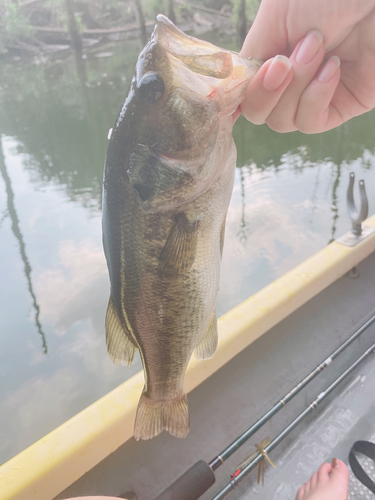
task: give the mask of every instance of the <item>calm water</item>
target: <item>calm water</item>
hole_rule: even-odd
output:
[[[139,49],[137,42],[125,42],[102,49],[79,64],[72,55],[63,60],[39,61],[32,65],[20,62],[2,63],[0,74],[0,239],[0,322],[0,463],[4,462],[141,369],[138,357],[132,368],[114,367],[106,353],[104,335],[104,318],[109,292],[109,285],[101,242],[101,185],[108,130],[113,124],[127,89]],[[365,179],[370,201],[370,214],[375,211],[375,113],[370,113],[334,131],[321,135],[307,136],[297,133],[282,135],[270,131],[266,126],[255,127],[240,119],[233,133],[239,150],[235,185],[228,217],[221,285],[217,306],[218,315],[222,314],[302,261],[348,230],[350,226],[346,213],[345,194],[350,170]]]

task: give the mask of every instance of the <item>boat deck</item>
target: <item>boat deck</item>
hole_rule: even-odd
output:
[[[191,429],[187,438],[181,441],[165,433],[150,441],[136,441],[132,438],[54,499],[59,500],[81,495],[102,495],[115,496],[132,490],[139,500],[152,500],[199,459],[210,461],[320,363],[370,317],[375,313],[375,253],[357,265],[356,271],[348,273],[267,332],[189,394]],[[375,440],[375,358],[370,356],[292,432],[269,455],[278,468],[268,467],[265,474],[265,486],[257,485],[254,471],[241,482],[228,497],[235,499],[293,499],[299,486],[304,483],[322,462],[337,457],[348,463],[348,455],[351,445],[357,440]],[[254,444],[268,436],[273,439],[334,380],[375,341],[375,322],[317,377],[221,466],[215,472],[216,482],[201,498],[205,500],[212,499],[220,489],[227,484],[238,463],[255,451]],[[371,492],[360,488],[356,480],[350,479],[350,499],[371,499]]]

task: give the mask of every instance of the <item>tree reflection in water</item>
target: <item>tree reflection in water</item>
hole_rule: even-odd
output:
[[[130,370],[112,367],[105,351],[104,320],[108,283],[100,246],[100,222],[102,178],[108,131],[113,125],[129,86],[140,46],[138,41],[127,41],[117,45],[112,42],[95,50],[84,59],[77,53],[31,64],[3,60],[0,76],[0,115],[1,131],[17,148],[13,155],[21,157],[22,187],[32,193],[39,207],[33,207],[33,217],[38,218],[38,230],[47,232],[48,250],[41,257],[36,244],[28,243],[27,255],[24,236],[32,234],[33,227],[20,224],[14,201],[16,191],[18,214],[24,206],[11,165],[0,151],[0,167],[5,186],[7,212],[12,220],[12,231],[17,240],[37,330],[42,339],[43,351],[47,352],[44,331],[48,331],[48,354],[34,363],[32,347],[24,345],[21,357],[4,372],[8,382],[0,398],[3,437],[17,433],[19,443],[0,444],[0,462],[8,458],[46,430],[55,427],[133,374]],[[367,175],[368,193],[375,189],[375,138],[375,113],[369,113],[327,133],[308,136],[299,133],[277,134],[265,126],[255,126],[240,118],[233,129],[238,151],[236,183],[228,218],[223,258],[222,279],[217,309],[222,314],[322,247],[339,233],[349,229],[344,196],[345,187],[341,181],[351,168]],[[27,325],[15,323],[5,347],[14,353],[19,338],[28,334]],[[66,392],[53,386],[43,397],[39,381],[61,380]],[[56,405],[56,414],[45,416],[51,394],[64,394]],[[21,307],[17,300],[24,290],[24,280],[21,276],[21,290],[15,288],[13,318],[20,316]],[[8,392],[18,395],[9,411]],[[52,215],[45,221],[49,204],[55,203]],[[225,46],[223,37],[210,39],[217,45]],[[21,415],[34,415],[22,426]],[[64,249],[70,267],[60,259]],[[14,248],[5,248],[4,255],[9,258]],[[34,392],[26,382],[33,379],[36,388]],[[1,353],[6,361],[11,358],[6,350]],[[370,214],[375,210],[373,201],[370,196]],[[20,225],[31,232],[21,235]],[[51,186],[47,196],[38,194]],[[63,323],[59,314],[70,318]],[[229,39],[227,46],[233,48]]]
[[[34,292],[32,281],[32,269],[26,253],[26,248],[19,224],[19,220],[17,214],[14,202],[14,195],[10,179],[6,167],[2,148],[1,137],[0,138],[0,170],[5,183],[5,186],[7,198],[7,214],[11,219],[12,223],[11,227],[12,231],[18,242],[21,257],[24,267],[24,272],[27,282],[27,287],[32,299],[32,303],[35,313],[34,318],[38,333],[40,334],[42,341],[42,347],[45,354],[48,352],[45,334],[44,333],[39,319],[40,311],[36,296]]]

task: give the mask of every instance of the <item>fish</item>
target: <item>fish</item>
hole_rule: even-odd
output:
[[[236,158],[236,150],[232,136],[233,114],[244,98],[247,86],[261,64],[185,34],[163,15],[158,15],[152,37],[138,57],[129,92],[121,108],[110,137],[105,163],[103,185],[103,243],[110,279],[110,295],[105,324],[107,349],[113,363],[130,366],[138,349],[143,363],[145,383],[137,408],[134,427],[134,439],[152,439],[164,430],[181,439],[189,433],[189,415],[187,399],[184,389],[184,376],[193,351],[197,359],[204,360],[214,356],[218,341],[215,303],[218,292],[227,212],[233,187]]]

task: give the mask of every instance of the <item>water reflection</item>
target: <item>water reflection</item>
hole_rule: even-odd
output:
[[[243,168],[247,169],[250,175],[252,171],[276,172],[285,165],[297,173],[313,167],[317,173],[314,183],[315,187],[311,198],[314,205],[316,198],[316,194],[319,190],[319,184],[329,176],[332,182],[331,200],[332,224],[327,244],[333,241],[337,236],[337,223],[340,216],[338,208],[338,189],[340,184],[342,169],[353,163],[360,161],[362,169],[371,169],[373,165],[373,157],[375,138],[373,123],[374,119],[374,111],[325,134],[319,134],[308,136],[295,132],[288,134],[276,134],[266,127],[256,127],[249,125],[247,129],[239,120],[241,126],[234,128],[234,135],[238,150],[238,164],[242,173]],[[243,212],[241,219],[241,226],[237,236],[242,239],[246,233],[246,223]],[[321,170],[322,166],[331,170],[331,175],[323,174]]]
[[[237,234],[237,235],[239,239],[242,243],[245,243],[248,237],[250,230],[247,224],[246,220],[245,209],[246,205],[245,194],[245,180],[244,176],[243,167],[240,167],[240,176],[241,188],[242,210],[240,225],[240,228]]]
[[[19,153],[28,153],[30,160],[26,168],[32,171],[32,181],[38,183],[57,183],[62,186],[72,200],[78,200],[87,207],[96,210],[101,208],[101,188],[103,164],[107,145],[107,133],[114,121],[127,90],[138,51],[136,42],[129,45],[126,55],[128,59],[124,62],[121,50],[110,59],[100,57],[101,51],[85,60],[76,54],[67,60],[45,65],[32,65],[28,67],[8,65],[2,73],[0,85],[3,89],[0,95],[1,103],[0,118],[3,134],[17,138],[20,144]]]
[[[18,242],[21,257],[24,267],[24,272],[26,277],[28,290],[32,299],[32,304],[35,311],[35,323],[39,334],[41,335],[43,351],[46,355],[48,350],[47,347],[46,338],[39,319],[40,312],[40,308],[37,301],[31,277],[32,271],[29,261],[26,254],[26,248],[20,228],[17,214],[14,203],[14,196],[10,179],[8,175],[4,159],[1,137],[0,138],[0,170],[5,183],[7,199],[7,213],[11,219],[12,223],[12,231]]]
[[[0,463],[60,424],[140,369],[139,358],[130,369],[114,367],[106,353],[104,334],[104,318],[108,295],[108,279],[101,243],[101,185],[108,129],[112,127],[130,82],[139,47],[138,41],[99,48],[85,59],[76,54],[65,59],[41,64],[3,64],[0,76],[0,121],[2,133],[6,136],[0,158],[1,171],[6,187],[5,196],[0,198],[0,210],[6,209],[12,217],[12,227],[7,227],[8,217],[1,226],[0,272],[12,286],[11,292],[1,290],[0,310],[2,321],[0,342]],[[239,119],[233,132],[238,148],[238,158],[235,185],[227,221],[220,290],[217,306],[219,316],[326,245],[329,240],[346,232],[351,227],[346,212],[346,180],[350,170],[366,181],[371,213],[375,210],[374,197],[370,195],[375,191],[375,114],[370,113],[326,134],[307,136],[297,133],[278,135],[264,126],[253,126]],[[42,355],[39,340],[35,334],[35,324],[42,339],[48,338],[48,356]],[[18,243],[17,254],[13,250],[14,235]],[[224,45],[223,40],[212,39],[215,44]],[[21,255],[21,277],[19,271],[19,251]],[[32,308],[32,323],[27,319]]]
[[[339,217],[337,203],[337,192],[340,181],[341,173],[341,164],[335,165],[335,167],[336,171],[334,175],[334,180],[332,192],[332,206],[333,220],[332,224],[331,237],[329,241],[330,244],[335,239],[336,227],[337,220]]]

